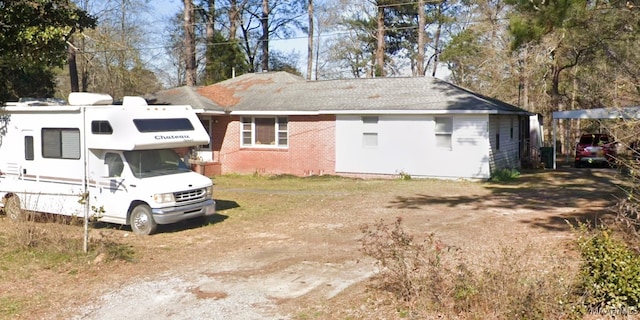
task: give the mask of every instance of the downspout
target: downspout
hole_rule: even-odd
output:
[[[552,116],[552,124],[553,130],[552,135],[553,143],[553,169],[556,170],[556,135],[557,123],[557,119],[554,119]]]

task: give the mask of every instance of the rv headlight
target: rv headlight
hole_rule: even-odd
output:
[[[165,193],[161,194],[154,194],[153,198],[156,203],[168,203],[175,202],[175,199],[173,193]]]
[[[208,199],[212,199],[213,197],[213,186],[210,186],[206,188],[206,198]]]

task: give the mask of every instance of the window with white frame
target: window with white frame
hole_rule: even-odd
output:
[[[42,158],[68,159],[80,159],[80,134],[79,129],[73,128],[43,128],[41,132],[42,142]]]
[[[452,117],[435,117],[435,129],[436,147],[441,148],[445,148],[451,150],[452,148],[453,121]]]
[[[374,148],[378,146],[378,123],[379,119],[378,116],[362,116],[363,130],[363,147],[368,148]]]
[[[288,147],[288,117],[244,117],[241,119],[242,125],[242,129],[241,136],[242,146]]]

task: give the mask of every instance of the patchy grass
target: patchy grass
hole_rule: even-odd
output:
[[[134,252],[131,247],[110,239],[102,238],[98,241],[91,241],[89,253],[83,253],[83,228],[75,220],[42,218],[33,220],[13,221],[4,216],[0,216],[0,291],[4,291],[0,299],[0,318],[28,318],[31,311],[49,303],[53,299],[67,299],[74,295],[69,290],[56,298],[56,293],[49,292],[51,286],[60,289],[60,285],[73,280],[79,273],[98,268],[105,263],[117,261],[131,261]],[[98,232],[92,229],[92,233]]]
[[[63,309],[92,302],[77,298],[77,293],[98,293],[158,274],[172,272],[183,274],[232,257],[237,260],[238,276],[232,267],[226,272],[237,277],[264,276],[278,267],[312,261],[335,264],[356,260],[361,264],[374,264],[375,255],[361,251],[362,227],[369,226],[370,234],[394,234],[396,245],[406,253],[395,267],[401,281],[386,278],[360,283],[329,299],[312,294],[282,302],[277,307],[289,310],[294,319],[451,318],[481,319],[490,318],[556,318],[569,313],[559,303],[571,286],[571,273],[580,256],[567,244],[573,236],[565,220],[590,220],[606,211],[616,190],[607,179],[609,175],[593,171],[573,173],[544,171],[523,173],[514,181],[485,183],[421,179],[362,180],[328,176],[295,177],[289,176],[229,175],[214,177],[218,214],[199,224],[191,221],[161,227],[159,234],[148,237],[135,237],[128,231],[109,225],[92,229],[90,253],[81,253],[82,227],[72,223],[36,222],[19,231],[6,217],[0,216],[0,304],[0,318],[38,318],[54,309],[57,318],[64,318]],[[378,221],[393,221],[402,216],[401,228],[375,229]],[[407,266],[415,266],[421,261],[428,263],[419,274],[411,274]],[[411,254],[422,248],[425,255],[414,261]],[[248,267],[269,260],[264,270]],[[394,293],[393,288],[402,288],[400,295]],[[280,255],[284,260],[271,260]]]

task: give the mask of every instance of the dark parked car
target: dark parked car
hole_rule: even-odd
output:
[[[597,133],[595,134],[583,134],[580,139],[576,147],[575,162],[575,167],[578,168],[587,165],[591,165],[595,164],[599,165],[614,166],[616,159],[616,144],[611,137],[606,134]]]

